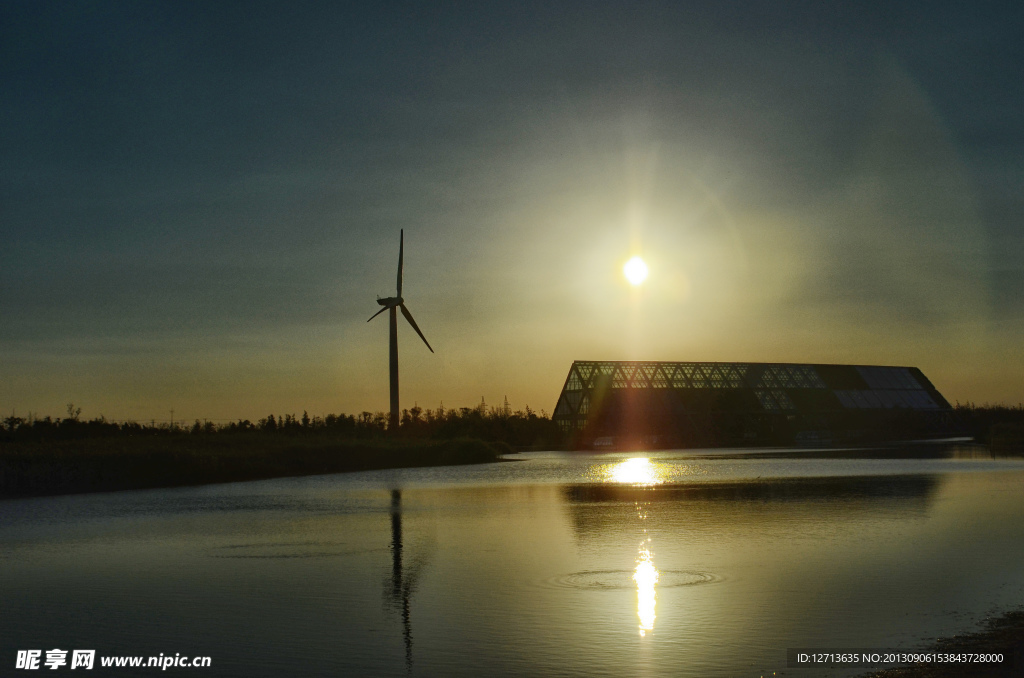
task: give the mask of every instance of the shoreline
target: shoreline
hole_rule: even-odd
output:
[[[409,440],[342,440],[312,436],[271,438],[239,435],[202,437],[189,436],[104,438],[40,443],[0,443],[0,500],[85,493],[176,487],[370,470],[491,463],[513,450],[506,445],[473,439],[437,441]]]

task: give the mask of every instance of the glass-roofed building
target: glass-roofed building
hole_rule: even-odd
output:
[[[573,362],[552,416],[573,447],[682,447],[752,445],[827,444],[952,437],[964,434],[949,404],[917,367],[809,364],[577,361]]]

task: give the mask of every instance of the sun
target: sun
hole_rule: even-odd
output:
[[[632,285],[637,286],[644,282],[648,275],[648,268],[645,262],[638,256],[633,256],[624,266],[623,271],[626,278]]]

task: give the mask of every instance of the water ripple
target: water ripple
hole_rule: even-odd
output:
[[[590,590],[636,589],[636,584],[633,578],[634,570],[587,570],[561,576],[548,580],[549,584],[557,587]],[[711,572],[692,570],[660,570],[657,585],[659,589],[723,582],[724,578]]]

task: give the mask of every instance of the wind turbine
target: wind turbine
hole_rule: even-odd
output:
[[[397,292],[395,297],[377,298],[377,303],[383,307],[366,322],[371,321],[386,310],[390,311],[390,409],[389,428],[391,432],[397,431],[399,416],[398,346],[397,337],[397,312],[399,308],[406,319],[424,342],[429,350],[433,353],[432,349],[407,308],[402,297],[403,273],[404,229],[400,231],[400,247],[397,277]]]

